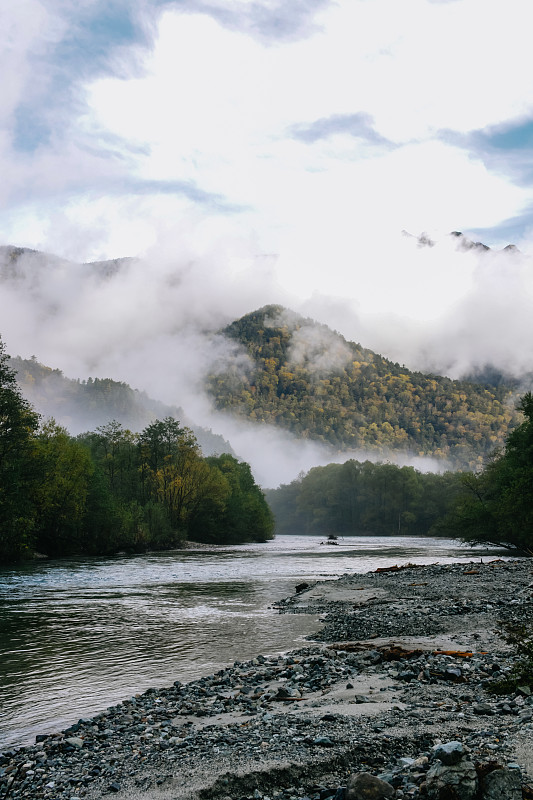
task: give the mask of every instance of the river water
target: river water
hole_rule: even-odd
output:
[[[467,548],[452,540],[397,537],[351,537],[339,540],[337,546],[323,545],[320,538],[305,536],[281,536],[269,543],[237,546],[217,551],[176,551],[132,557],[94,558],[41,561],[13,569],[0,569],[0,752],[10,747],[33,744],[36,734],[58,731],[150,687],[165,687],[177,680],[186,682],[213,672],[234,661],[252,658],[256,655],[286,651],[304,643],[306,637],[318,629],[319,621],[306,615],[278,615],[271,604],[293,593],[296,582],[331,579],[346,573],[365,572],[386,565],[477,560],[500,551]]]

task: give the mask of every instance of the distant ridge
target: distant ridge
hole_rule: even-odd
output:
[[[60,370],[45,366],[36,360],[13,357],[10,362],[17,375],[18,382],[23,394],[44,418],[52,417],[73,435],[92,430],[115,419],[133,432],[139,432],[154,420],[172,416],[193,430],[204,455],[228,453],[235,455],[230,443],[221,436],[190,421],[180,407],[166,405],[150,397],[144,392],[132,389],[128,384],[109,379],[91,378],[86,381],[73,380],[64,376]]]
[[[72,269],[84,269],[90,268],[102,278],[108,278],[140,260],[136,258],[128,257],[100,261],[86,262],[77,262],[66,259],[41,251],[28,248],[9,245],[2,245],[0,249],[0,278],[5,280],[21,278],[24,274],[24,268],[39,270],[48,265],[61,266]]]
[[[478,467],[489,452],[501,446],[517,418],[514,409],[520,383],[487,363],[471,373],[470,380],[455,381],[436,375],[412,372],[355,343],[349,342],[326,326],[300,316],[280,306],[266,306],[228,325],[223,334],[234,342],[238,342],[249,357],[249,368],[243,370],[242,358],[226,364],[222,372],[209,376],[206,384],[217,408],[262,424],[277,425],[300,437],[324,442],[342,451],[365,450],[385,457],[392,452],[440,458],[457,467]],[[52,317],[56,309],[47,282],[47,265],[58,266],[59,281],[72,270],[80,276],[95,274],[104,283],[139,261],[131,257],[83,263],[73,262],[28,248],[5,246],[0,247],[0,281],[47,302],[42,311]],[[84,419],[76,417],[75,402],[69,407],[69,391],[57,407],[43,410],[75,432],[103,422],[100,416],[92,417],[94,399],[100,393],[100,402],[107,403],[106,386],[113,384],[112,394],[116,403],[134,389],[107,379],[95,379],[89,390],[86,386],[76,400],[84,407]],[[141,412],[134,404],[125,409],[125,425],[137,429],[144,426],[145,414],[164,415],[166,407],[148,398],[152,402]],[[513,244],[497,252],[455,230],[451,235],[463,251],[479,250],[480,255],[506,251],[521,254]],[[424,248],[436,244],[425,234],[413,238]],[[186,424],[192,425],[176,410]]]

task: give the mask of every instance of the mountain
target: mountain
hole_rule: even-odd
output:
[[[83,268],[90,269],[93,274],[97,274],[101,278],[107,279],[137,260],[133,258],[127,257],[102,261],[79,263],[72,262],[54,255],[27,248],[5,245],[0,247],[0,280],[16,281],[26,276],[28,272],[32,270],[37,274],[50,266],[63,267],[70,270],[77,268]]]
[[[521,255],[521,251],[513,244],[509,244],[499,251],[494,251],[487,245],[479,241],[473,241],[460,231],[453,231],[448,235],[456,240],[457,249],[465,251],[473,250],[483,252],[498,252],[511,253]],[[404,230],[402,235],[412,238],[416,238],[420,247],[433,247],[437,243],[425,233],[416,236]]]
[[[448,460],[457,468],[471,468],[481,464],[488,453],[501,446],[510,428],[519,419],[514,409],[516,396],[509,386],[458,381],[436,375],[413,372],[343,337],[329,328],[277,305],[270,305],[244,316],[226,327],[221,335],[241,344],[249,356],[248,369],[234,367],[209,377],[208,388],[217,408],[260,422],[282,427],[301,437],[327,442],[340,450],[362,450],[383,454],[393,451],[404,451],[421,456],[435,456]]]
[[[23,394],[44,418],[52,417],[73,435],[94,429],[115,419],[131,431],[139,432],[156,419],[163,419],[170,415],[192,429],[205,456],[224,453],[235,454],[230,444],[221,436],[208,429],[196,425],[188,419],[180,407],[166,405],[131,387],[127,384],[110,379],[90,378],[86,381],[74,380],[65,377],[61,371],[43,365],[34,358],[30,359],[11,357],[10,364],[17,374],[17,380]]]

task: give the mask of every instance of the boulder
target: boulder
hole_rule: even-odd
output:
[[[484,776],[481,786],[482,790],[481,793],[483,800],[522,800],[522,791],[520,770],[516,769],[501,768],[493,771]]]
[[[346,800],[385,800],[394,796],[395,790],[390,783],[384,781],[369,773],[362,772],[351,775],[348,781],[345,796]]]
[[[69,737],[65,739],[65,743],[77,749],[81,749],[83,747],[84,741],[82,738],[78,737]]]
[[[442,744],[441,744],[434,748],[434,756],[440,760],[444,765],[452,765],[460,762],[465,754],[465,749],[463,745],[460,741],[452,741]]]
[[[439,760],[429,770],[426,777],[426,793],[428,800],[473,800],[477,797],[478,779],[474,764],[470,761],[464,759],[455,764],[449,765],[444,764]]]

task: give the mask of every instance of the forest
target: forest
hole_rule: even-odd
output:
[[[230,454],[203,456],[192,431],[171,417],[152,422],[137,435],[115,421],[74,437],[53,420],[42,422],[28,401],[22,396],[3,344],[0,339],[0,564],[29,557],[35,552],[48,556],[63,556],[76,554],[107,555],[122,551],[139,552],[177,547],[187,539],[218,544],[269,540],[273,535],[273,518],[262,491],[255,483],[249,465]]]
[[[517,421],[512,390],[509,386],[473,383],[415,372],[345,339],[327,327],[278,306],[266,306],[228,325],[222,334],[244,347],[249,358],[248,369],[231,367],[209,377],[208,387],[217,407],[262,423],[281,426],[298,436],[324,442],[341,451],[356,449],[383,456],[394,450],[417,455],[431,455],[444,460],[455,469],[472,469],[480,467],[489,453],[502,446],[510,429]]]
[[[422,473],[411,467],[400,467],[393,464],[349,461],[314,468],[291,483],[267,492],[267,498],[275,517],[277,533],[303,533],[327,535],[424,535],[457,538],[472,544],[489,544],[514,550],[522,555],[533,556],[533,395],[527,392],[519,402],[517,409],[524,420],[508,434],[503,449],[493,453],[482,470],[471,472]]]
[[[463,481],[463,491],[454,502],[441,527],[443,535],[455,535],[470,543],[489,543],[518,550],[521,554],[533,556],[533,393],[527,392],[520,400],[518,407],[523,416],[523,421],[509,433],[502,451],[493,454],[483,470],[465,475]]]
[[[299,532],[324,535],[435,535],[437,525],[449,511],[462,489],[463,474],[448,472],[444,474],[422,473],[409,466],[400,467],[389,463],[358,462],[352,459],[342,463],[312,468],[307,474],[274,490],[267,490],[266,496],[276,520],[276,532],[290,534]]]
[[[359,363],[374,371],[374,381],[357,384],[362,397],[380,397],[385,412],[405,404],[404,415],[426,407],[426,422],[435,433],[436,422],[427,422],[428,386],[434,391],[433,417],[444,408],[457,437],[456,453],[477,441],[473,468],[429,474],[390,463],[353,460],[312,469],[309,473],[264,494],[255,482],[249,466],[228,452],[205,457],[192,430],[169,415],[149,423],[137,434],[115,419],[74,437],[53,419],[43,420],[18,387],[22,368],[25,384],[33,382],[39,395],[60,381],[66,408],[76,408],[76,398],[97,417],[103,399],[105,409],[143,416],[149,412],[129,386],[108,380],[70,381],[52,371],[35,361],[10,360],[0,339],[0,563],[30,557],[34,552],[54,556],[160,550],[179,546],[186,540],[220,544],[269,540],[276,532],[330,535],[441,535],[514,548],[520,552],[533,555],[533,399],[528,392],[513,409],[508,386],[495,389],[413,374],[362,349]],[[291,419],[295,426],[311,425],[313,404],[318,403],[322,389],[338,378],[342,390],[334,396],[346,399],[343,421],[357,417],[346,398],[357,394],[346,375],[354,367],[347,364],[359,347],[339,340],[333,332],[274,306],[234,322],[233,333],[252,342],[261,366],[245,375],[236,371],[210,378],[228,400],[224,387],[236,398],[241,394],[270,396],[277,414],[291,390],[273,391],[287,364],[298,361],[291,366],[304,411]],[[400,380],[404,390],[397,395],[390,387]],[[249,417],[260,419],[248,399]],[[295,342],[293,333],[304,330],[304,338]],[[303,430],[302,436],[316,435],[316,428]],[[331,364],[336,361],[338,375],[332,377]],[[221,438],[211,435],[210,441],[225,444]],[[363,425],[359,434],[369,443]],[[484,433],[476,434],[476,419]]]

